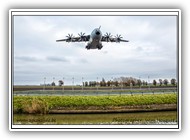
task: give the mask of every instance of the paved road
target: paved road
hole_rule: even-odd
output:
[[[122,88],[120,87],[113,87],[113,90],[168,90],[166,89],[171,90],[176,89],[177,91],[177,87],[175,86],[162,87],[156,86],[157,87],[151,86],[150,88],[148,87],[141,87],[143,88],[137,87],[131,87],[133,88],[127,87]],[[42,86],[38,86],[40,87],[36,86],[35,87],[25,86],[27,87],[23,86],[19,87],[19,86],[17,87],[13,87],[13,90],[16,91],[20,91],[35,90],[44,90],[44,87]],[[50,86],[45,87],[45,90],[63,90],[63,87],[54,87],[54,88]],[[82,90],[82,87],[73,87],[75,88],[69,87],[64,87],[64,90]],[[97,89],[97,87],[87,87],[83,88],[84,92],[86,90],[92,90],[96,91]],[[98,90],[112,90],[112,87],[98,87]]]
[[[171,90],[155,91],[153,90],[147,91],[148,90],[144,91],[146,90],[134,91],[132,90],[123,92],[121,91],[114,90],[114,91],[85,91],[77,90],[79,91],[74,90],[76,91],[69,90],[65,91],[56,90],[52,91],[52,90],[47,91],[49,90],[43,91],[44,90],[39,91],[35,91],[31,90],[33,91],[20,91],[14,92],[14,95],[58,95],[56,96],[60,95],[62,96],[66,95],[64,96],[72,95],[70,96],[81,95],[97,95],[95,96],[102,95],[129,95],[142,94],[140,95],[149,94],[164,94],[173,93],[177,93],[177,90]]]

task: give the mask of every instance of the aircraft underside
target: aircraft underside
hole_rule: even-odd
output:
[[[99,49],[99,50],[103,48],[101,47],[103,47],[101,43],[91,42],[93,43],[88,43],[86,47],[87,50],[92,49]]]
[[[96,45],[98,46],[86,46],[86,48],[87,50],[92,49],[100,49],[98,50],[102,49],[103,46],[100,46]]]

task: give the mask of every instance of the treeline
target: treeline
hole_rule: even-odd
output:
[[[95,86],[104,87],[110,87],[112,86],[117,87],[121,86],[126,87],[137,86],[141,87],[139,86],[146,86],[150,85],[157,86],[165,86],[169,85],[169,84],[173,86],[177,85],[177,83],[176,79],[172,78],[170,81],[167,79],[160,79],[157,81],[155,80],[151,81],[147,81],[132,77],[118,77],[120,78],[116,78],[108,80],[106,81],[103,77],[101,81],[86,81],[82,83],[84,87],[97,87]],[[63,80],[59,80],[58,82],[58,86],[62,86],[64,85],[64,81]],[[49,84],[45,84],[46,87],[47,86],[56,86],[55,82],[53,82]],[[44,86],[44,84],[39,84],[43,86]]]
[[[169,83],[168,79],[159,79],[158,81],[154,80],[149,83],[147,81],[131,77],[118,77],[120,78],[115,78],[111,80],[107,80],[107,82],[103,77],[101,81],[87,81],[83,82],[83,86],[88,87],[94,87],[98,86],[103,87],[108,87],[112,86],[117,87],[121,86],[125,87],[130,86],[146,86],[150,85],[159,86],[168,86],[166,85],[170,84],[174,86],[177,85],[176,79],[172,78]]]

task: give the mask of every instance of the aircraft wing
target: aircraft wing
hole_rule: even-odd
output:
[[[69,42],[84,42],[89,41],[90,37],[90,35],[79,34],[79,37],[75,37],[71,34],[67,34],[69,35],[65,37],[67,38],[63,39],[56,40],[56,42],[60,42],[64,41]]]
[[[121,39],[118,41],[115,42],[129,42],[129,40],[125,40]],[[116,40],[117,40],[117,39],[116,38]]]
[[[122,35],[116,35],[115,37],[111,37],[113,36],[109,33],[110,34],[107,33],[103,36],[102,37],[101,41],[104,42],[129,42],[129,40],[125,40],[121,38],[124,38],[120,36]]]
[[[67,39],[59,39],[61,40],[56,40],[56,42],[67,41]]]

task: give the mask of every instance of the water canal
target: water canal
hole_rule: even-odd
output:
[[[54,124],[59,125],[66,124],[75,125],[73,124],[80,125],[85,125],[90,124],[94,125],[109,124],[118,124],[125,125],[123,124],[132,125],[157,125],[161,124],[170,125],[176,125],[178,120],[177,119],[177,111],[163,111],[161,112],[151,112],[131,113],[119,113],[99,114],[56,114],[38,115],[18,114],[14,114],[13,120],[13,124],[37,124],[41,125],[46,124]]]

